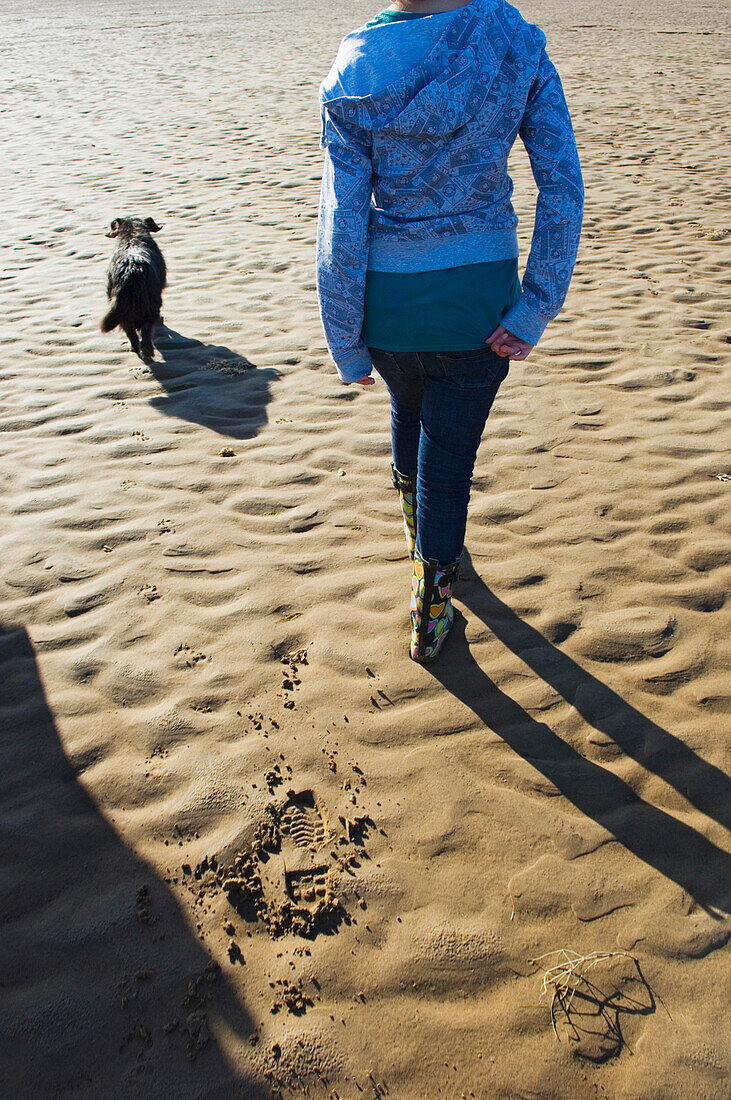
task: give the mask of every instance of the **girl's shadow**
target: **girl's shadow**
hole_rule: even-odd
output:
[[[632,853],[679,885],[713,916],[728,912],[731,895],[731,857],[690,826],[640,798],[620,777],[581,755],[546,724],[535,719],[502,691],[477,664],[465,641],[465,619],[457,612],[452,638],[435,664],[427,666],[438,681],[564,794],[577,808],[603,826]],[[620,749],[667,782],[702,813],[728,827],[731,810],[731,783],[724,773],[695,754],[686,744],[651,721],[562,652],[503,603],[472,570],[468,553],[464,553],[465,575],[455,594],[494,634],[540,677],[576,707],[586,722],[609,735]]]

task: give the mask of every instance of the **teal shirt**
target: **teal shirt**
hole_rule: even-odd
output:
[[[482,348],[507,311],[518,301],[521,293],[517,258],[415,273],[367,272],[366,281],[362,338],[366,346],[394,352],[435,351],[470,351]]]
[[[371,19],[365,26],[370,27],[385,23],[396,21],[423,17],[426,13],[410,13],[398,11],[383,10]]]
[[[443,351],[468,351],[480,349],[509,309],[518,301],[521,291],[517,258],[414,273],[398,273],[367,270],[362,338],[366,346],[394,352]],[[402,19],[423,18],[426,13],[410,13],[386,10],[379,13],[366,26],[373,26]]]

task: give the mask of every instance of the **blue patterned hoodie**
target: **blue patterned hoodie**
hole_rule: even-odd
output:
[[[450,12],[365,27],[344,37],[332,69],[321,85],[322,144],[325,154],[317,239],[317,282],[321,316],[328,345],[342,381],[352,382],[371,371],[371,360],[361,338],[366,271],[415,272],[518,257],[517,220],[511,201],[513,186],[507,171],[508,154],[518,135],[526,147],[539,191],[532,244],[522,283],[522,296],[501,321],[508,330],[534,345],[564,303],[577,253],[583,210],[582,177],[571,121],[558,74],[545,52],[546,36],[504,0],[475,0]]]

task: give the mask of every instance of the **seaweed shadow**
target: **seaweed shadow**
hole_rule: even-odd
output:
[[[574,1054],[581,1058],[599,1064],[618,1056],[625,1047],[631,1049],[624,1031],[624,1023],[633,1017],[652,1015],[656,1008],[656,998],[636,958],[623,951],[597,952],[585,955],[561,949],[531,961],[537,963],[552,956],[558,961],[544,973],[542,995],[553,989],[550,1012],[553,1032],[560,1041],[562,1036],[570,1042]]]

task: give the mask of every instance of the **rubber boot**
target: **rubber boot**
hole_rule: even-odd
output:
[[[416,542],[416,478],[404,476],[391,465],[393,484],[399,493],[405,537],[410,558],[413,560]]]
[[[437,656],[453,623],[452,593],[459,566],[457,562],[442,567],[434,558],[425,562],[415,550],[413,563],[411,613],[411,636],[410,657],[418,663],[427,663]]]

